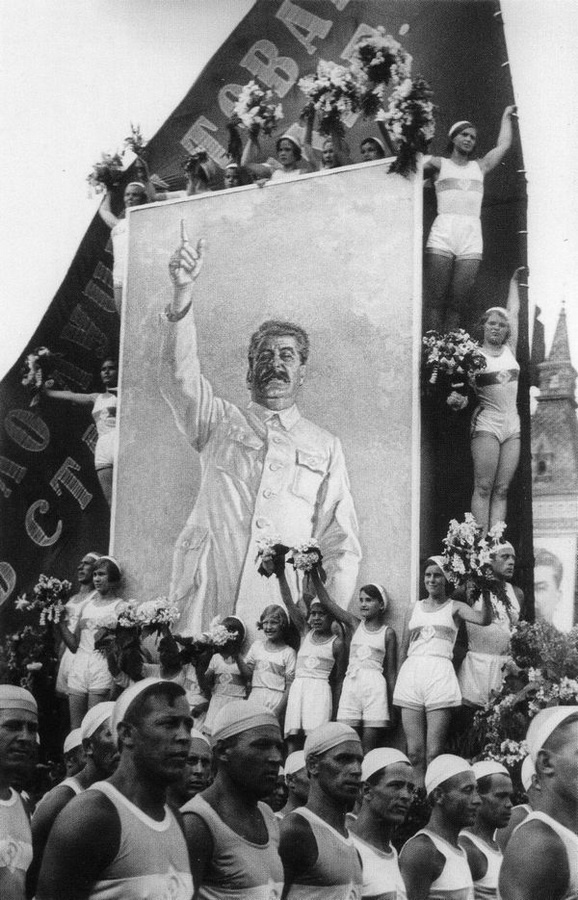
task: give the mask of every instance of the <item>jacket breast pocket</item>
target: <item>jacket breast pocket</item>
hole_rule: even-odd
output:
[[[264,445],[257,435],[238,426],[230,426],[225,433],[218,436],[218,441],[215,442],[214,461],[216,468],[243,481],[249,481],[254,473],[256,464],[263,458]]]
[[[320,454],[296,450],[295,470],[291,487],[291,493],[303,499],[312,505],[316,503],[317,496],[327,470],[328,464],[327,456]]]

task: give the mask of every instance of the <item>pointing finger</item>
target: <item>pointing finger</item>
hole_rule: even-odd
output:
[[[188,234],[186,228],[184,219],[181,219],[180,227],[180,231],[181,241],[184,244],[189,243],[189,239]]]

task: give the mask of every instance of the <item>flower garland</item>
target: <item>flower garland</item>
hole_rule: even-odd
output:
[[[390,82],[396,87],[411,76],[412,58],[397,40],[388,34],[383,26],[378,26],[373,35],[364,37],[359,40],[351,57],[352,70],[358,74],[360,85],[366,84],[360,99],[361,110],[366,117],[374,117],[381,108],[384,97],[385,88]]]
[[[33,589],[34,599],[29,601],[24,593],[18,598],[15,605],[18,610],[25,611],[40,610],[39,623],[42,628],[48,623],[58,623],[64,613],[66,603],[70,596],[72,588],[71,582],[64,580],[60,580],[52,576],[41,574],[37,583]]]
[[[30,407],[37,405],[43,388],[53,388],[54,380],[50,377],[58,360],[63,355],[53,353],[50,349],[44,346],[40,346],[26,356],[21,371],[21,384],[31,393]]]
[[[325,135],[344,134],[343,117],[360,109],[361,95],[358,73],[350,67],[348,68],[326,60],[319,60],[316,73],[300,78],[298,86],[308,98],[300,116],[306,120],[314,111],[318,114],[318,122],[319,132]]]
[[[473,735],[479,755],[496,759],[511,768],[517,766],[528,753],[524,740],[530,721],[543,708],[561,705],[574,705],[578,703],[578,627],[564,634],[548,623],[532,623],[521,622],[514,629],[511,641],[511,658],[503,687],[484,709],[475,715]]]
[[[443,541],[444,549],[444,569],[449,580],[454,584],[464,586],[473,582],[480,590],[491,589],[495,581],[491,560],[492,553],[500,541],[506,526],[504,522],[496,523],[484,536],[483,531],[471,513],[465,513],[464,523],[452,518],[449,524],[448,532]]]
[[[413,79],[407,78],[396,86],[389,97],[387,113],[378,113],[378,118],[384,122],[397,144],[397,156],[389,170],[406,176],[415,171],[417,155],[426,153],[435,134],[435,107],[431,99],[433,93],[430,86],[420,75]]]

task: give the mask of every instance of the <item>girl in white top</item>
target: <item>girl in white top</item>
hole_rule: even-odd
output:
[[[107,700],[114,683],[110,673],[105,656],[94,648],[96,633],[106,622],[116,618],[116,609],[122,601],[118,595],[121,579],[121,571],[119,565],[112,557],[104,556],[99,559],[95,566],[93,573],[94,594],[85,604],[80,612],[74,632],[68,627],[66,621],[60,620],[59,627],[62,638],[73,654],[68,681],[71,728],[79,727],[86,712],[98,703]]]
[[[432,227],[426,248],[425,281],[427,296],[427,328],[448,331],[459,326],[461,312],[468,300],[476,279],[482,257],[480,214],[483,191],[483,178],[501,162],[512,143],[512,117],[515,113],[515,106],[509,106],[504,110],[496,146],[478,161],[474,159],[477,140],[477,130],[471,122],[464,120],[454,123],[448,133],[450,158],[432,157],[424,164],[424,177],[432,179],[435,184],[438,203],[438,215]]]
[[[253,643],[245,659],[239,658],[239,669],[250,685],[250,695],[253,700],[271,710],[282,720],[284,716],[290,687],[295,677],[296,661],[296,651],[286,642],[289,635],[289,621],[285,610],[277,604],[271,604],[263,610],[257,628],[263,631],[264,640],[258,640]]]
[[[309,732],[331,720],[333,708],[333,701],[330,678],[335,671],[337,681],[341,681],[345,672],[346,658],[344,641],[331,630],[335,619],[323,608],[319,600],[313,599],[310,604],[308,617],[301,620],[302,642],[297,656],[296,673],[295,679],[290,689],[285,722],[285,735],[290,753],[302,746],[304,738]]]
[[[443,570],[444,558],[437,556],[427,559],[424,580],[428,597],[415,604],[411,611],[404,641],[404,652],[407,656],[400,669],[393,696],[393,703],[402,708],[402,723],[407,743],[407,754],[414,767],[418,783],[422,784],[427,764],[443,752],[452,709],[461,705],[461,695],[452,662],[453,649],[460,620],[486,626],[491,620],[491,610],[487,597],[482,610],[471,609],[466,603],[446,597],[448,582]]]
[[[312,576],[317,595],[323,606],[344,626],[349,647],[349,663],[342,689],[337,716],[337,720],[360,730],[364,754],[376,747],[382,738],[384,729],[389,725],[394,681],[397,667],[397,639],[394,630],[383,622],[389,599],[384,586],[373,583],[362,586],[359,595],[359,617],[340,607],[329,596],[317,570],[313,570]]]
[[[247,694],[246,679],[242,673],[239,664],[241,657],[241,650],[246,634],[245,626],[241,619],[235,616],[226,616],[221,623],[231,634],[231,641],[223,647],[210,658],[208,665],[203,661],[197,665],[197,674],[200,687],[211,697],[205,720],[202,727],[203,731],[210,735],[215,717],[220,710],[233,700],[245,699]]]
[[[98,435],[95,451],[95,468],[100,485],[107,503],[111,505],[116,428],[117,390],[118,368],[116,360],[111,357],[106,357],[101,365],[100,375],[105,390],[101,393],[81,393],[65,390],[44,389],[44,395],[52,399],[68,401],[81,406],[87,406],[91,408]]]

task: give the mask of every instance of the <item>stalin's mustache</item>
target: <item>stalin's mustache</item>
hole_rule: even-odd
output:
[[[287,383],[290,381],[289,377],[285,371],[283,370],[266,369],[261,373],[259,373],[258,379],[261,384],[266,384],[273,379],[283,381]]]

